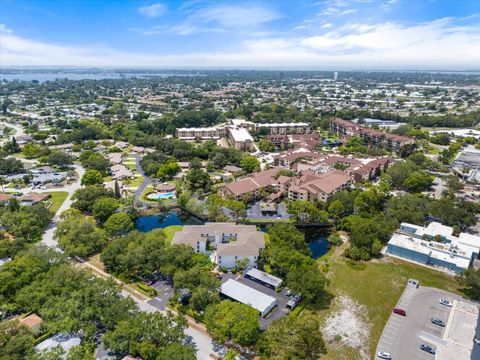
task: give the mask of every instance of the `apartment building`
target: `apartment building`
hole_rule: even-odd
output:
[[[176,129],[176,135],[178,139],[189,141],[200,139],[198,140],[217,140],[225,136],[225,127],[203,127],[205,128],[199,127],[201,128],[180,128]]]
[[[316,200],[325,202],[334,194],[339,191],[349,188],[353,182],[351,177],[347,174],[338,170],[335,170],[319,174],[310,171],[306,171],[298,177],[291,180],[291,184],[288,190],[288,198],[292,200],[306,200],[312,202]]]
[[[228,130],[229,137],[232,142],[235,149],[243,151],[254,151],[254,142],[252,137],[248,131],[244,128],[229,127]]]
[[[354,136],[360,136],[362,139],[365,145],[379,147],[398,154],[411,151],[414,147],[415,141],[413,138],[387,133],[364,127],[349,121],[337,118],[334,118],[330,124],[331,131],[335,132],[339,137],[348,139]]]
[[[261,124],[256,124],[257,130],[264,129],[268,129],[270,135],[278,135],[299,134],[307,134],[311,133],[311,128],[310,124],[306,123],[263,123]]]
[[[252,225],[237,225],[234,223],[207,223],[203,225],[185,225],[182,230],[175,233],[171,244],[181,244],[190,246],[198,253],[209,253],[208,248],[212,248],[212,258],[214,263],[220,267],[227,268],[231,268],[236,267],[238,262],[247,260],[248,265],[255,266],[261,249],[265,248],[264,233],[257,231],[256,226]]]

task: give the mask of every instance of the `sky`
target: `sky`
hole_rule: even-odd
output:
[[[255,1],[187,0],[183,1],[87,0],[64,1],[60,0],[0,0],[0,67],[23,66],[142,67],[187,68],[270,68],[331,70],[335,69],[464,70],[480,68],[480,0],[285,0]]]

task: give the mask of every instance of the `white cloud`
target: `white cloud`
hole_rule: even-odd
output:
[[[154,17],[158,17],[166,13],[167,9],[167,7],[163,4],[157,3],[156,3],[138,8],[138,13],[147,17],[154,18]]]
[[[18,65],[63,65],[98,66],[154,66],[177,67],[290,67],[339,68],[391,68],[402,69],[477,68],[480,63],[480,27],[455,25],[454,19],[446,18],[419,24],[408,25],[391,22],[372,24],[354,24],[336,28],[321,35],[302,37],[266,37],[255,40],[249,40],[239,44],[236,52],[198,52],[185,54],[165,53],[133,53],[96,46],[85,48],[45,43],[24,38],[5,30],[0,33],[0,63],[5,66]]]
[[[235,31],[247,31],[251,33],[256,30],[261,28],[264,24],[282,17],[277,12],[259,5],[246,3],[239,5],[234,4],[216,5],[212,5],[196,9],[187,8],[187,15],[184,21],[178,24],[157,26],[147,29],[134,29],[144,35],[164,34],[187,35],[201,33]]]

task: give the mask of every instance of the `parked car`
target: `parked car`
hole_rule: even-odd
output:
[[[442,320],[433,318],[431,320],[432,323],[442,327],[445,327],[446,326],[444,322]]]
[[[391,360],[392,358],[390,354],[386,352],[378,352],[377,356],[382,359]]]
[[[393,311],[394,313],[402,316],[406,316],[406,311],[402,309],[396,308],[394,308]]]
[[[445,299],[439,299],[439,303],[446,306],[451,307],[454,305],[449,301]]]
[[[291,296],[292,294],[291,290],[289,289],[288,289],[285,294],[287,296]]]
[[[435,354],[435,350],[430,346],[425,344],[421,344],[420,346],[421,350],[425,351],[432,354]]]

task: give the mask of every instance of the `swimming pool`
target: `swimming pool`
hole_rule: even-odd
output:
[[[175,192],[169,192],[167,193],[152,193],[148,195],[147,196],[148,199],[157,200],[174,198],[175,196]]]

